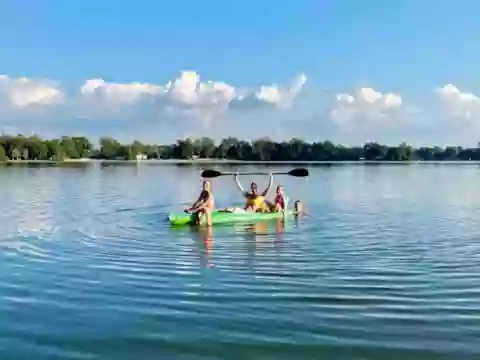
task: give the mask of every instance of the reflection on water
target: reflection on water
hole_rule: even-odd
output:
[[[232,237],[248,245],[249,251],[247,252],[248,256],[254,256],[263,248],[270,246],[278,247],[284,240],[285,223],[282,218],[269,221],[260,221],[252,223],[239,223],[214,227],[200,226],[202,227],[191,226],[183,228],[172,228],[172,233],[178,235],[188,231],[192,237],[193,242],[195,245],[195,251],[199,253],[200,262],[203,267],[213,267],[215,242],[216,237],[218,241],[231,242]],[[300,219],[296,218],[291,222],[298,225]]]
[[[181,208],[197,196],[200,183],[198,168],[170,166],[102,166],[98,165],[74,167],[9,167],[0,169],[0,274],[0,359],[324,359],[478,359],[480,355],[480,250],[480,188],[476,185],[480,170],[475,166],[338,166],[311,168],[309,180],[282,178],[290,197],[306,204],[307,216],[225,226],[172,228],[165,221],[167,211]],[[217,204],[225,207],[241,200],[231,178],[218,178],[213,183]]]

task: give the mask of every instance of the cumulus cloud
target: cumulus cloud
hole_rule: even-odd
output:
[[[464,92],[460,91],[457,87],[451,84],[448,84],[435,90],[440,99],[442,108],[447,111],[448,116],[468,120],[477,120],[480,116],[480,98],[472,93]]]
[[[160,106],[181,110],[190,111],[197,109],[227,109],[239,104],[260,107],[264,105],[268,105],[281,108],[290,106],[295,98],[300,92],[306,81],[306,77],[303,73],[296,77],[291,86],[286,88],[275,85],[262,85],[258,90],[238,89],[222,81],[202,81],[196,71],[183,71],[178,78],[161,85],[142,83],[117,83],[107,82],[102,79],[88,79],[80,90],[81,95],[86,99],[118,105],[131,105],[147,99],[152,99]]]
[[[212,81],[202,82],[199,75],[193,71],[185,71],[181,73],[180,77],[171,82],[166,85],[166,93],[168,96],[168,100],[173,104],[178,106],[193,107],[225,106],[237,96],[237,90],[232,86],[223,82]]]
[[[354,120],[375,120],[386,117],[393,114],[402,107],[403,101],[400,95],[393,93],[387,93],[383,94],[371,88],[359,88],[354,95],[346,93],[336,94],[334,102],[330,109],[330,115],[333,121],[340,125]]]
[[[32,106],[44,106],[57,105],[63,101],[64,95],[62,91],[57,87],[49,83],[24,77],[18,78],[13,78],[6,75],[0,75],[0,98],[3,106],[8,106],[16,108],[24,108]]]
[[[28,78],[16,78],[5,75],[0,76],[0,125],[2,129],[18,129],[14,131],[47,133],[51,135],[51,131],[62,132],[75,132],[111,134],[123,131],[129,133],[150,132],[155,129],[155,134],[163,134],[190,131],[212,136],[228,134],[236,135],[238,130],[245,129],[246,123],[251,122],[258,128],[259,116],[268,116],[269,124],[280,124],[283,115],[275,111],[290,108],[303,89],[308,78],[302,72],[288,85],[283,86],[272,84],[249,88],[240,88],[222,81],[202,79],[196,71],[181,71],[178,76],[168,81],[160,82],[120,82],[98,77],[88,79],[74,89],[70,83],[65,92],[54,82]],[[260,109],[269,111],[254,114],[249,111]],[[270,131],[274,131],[270,125],[265,124]]]
[[[307,81],[307,77],[303,72],[297,75],[292,83],[289,87],[282,87],[276,84],[268,85],[263,85],[257,90],[250,91],[248,90],[240,92],[238,94],[233,100],[230,107],[237,108],[249,108],[266,107],[266,106],[284,109],[291,107],[293,102],[302,90]]]
[[[149,96],[158,96],[165,92],[165,89],[161,86],[144,83],[133,82],[124,84],[107,82],[102,79],[95,78],[87,80],[80,90],[80,92],[84,97],[95,98],[110,102],[124,104],[131,104],[138,101],[144,97]]]
[[[266,135],[282,134],[287,137],[293,134],[315,140],[318,136],[338,141],[361,142],[368,138],[385,139],[389,137],[401,140],[424,137],[426,132],[431,137],[453,139],[475,137],[475,133],[472,129],[480,124],[480,95],[462,91],[450,84],[434,89],[426,90],[425,95],[435,93],[436,103],[428,103],[428,96],[420,97],[421,103],[405,104],[401,95],[391,92],[384,93],[369,87],[360,88],[352,92],[340,92],[331,96],[318,89],[301,96],[307,82],[307,76],[301,72],[287,84],[265,84],[257,87],[241,88],[223,81],[204,79],[195,71],[183,71],[173,79],[161,82],[117,82],[100,78],[91,78],[66,92],[55,82],[24,77],[13,77],[0,74],[0,125],[2,130],[14,129],[22,132],[41,131],[45,133],[53,131],[66,133],[79,131],[87,133],[104,135],[126,133],[133,137],[141,133],[153,138],[160,134],[171,137],[181,132],[211,136],[240,136],[243,130],[249,136],[251,127],[255,128],[257,134]],[[281,110],[294,109],[296,113]]]
[[[60,88],[48,82],[25,78],[14,78],[4,75],[0,75],[0,99],[3,108],[9,107],[15,110],[35,106],[50,107],[61,104],[70,109],[76,116],[115,115],[127,111],[126,108],[131,108],[139,105],[144,106],[149,103],[159,111],[179,111],[185,114],[202,114],[206,117],[211,117],[214,113],[241,108],[260,108],[267,107],[275,109],[284,109],[290,107],[301,91],[307,80],[306,74],[302,73],[295,78],[290,86],[284,87],[277,85],[263,85],[256,89],[241,89],[221,81],[203,81],[195,71],[182,71],[178,77],[163,84],[134,82],[124,83],[113,82],[100,78],[90,78],[79,89],[77,94],[64,94]]]

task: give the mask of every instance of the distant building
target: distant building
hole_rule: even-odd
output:
[[[19,160],[21,159],[21,155],[20,151],[16,148],[14,148],[12,152],[11,158],[13,159],[11,160]]]
[[[147,158],[148,158],[146,154],[140,154],[142,153],[136,155],[136,160],[139,161],[143,160],[147,160]]]

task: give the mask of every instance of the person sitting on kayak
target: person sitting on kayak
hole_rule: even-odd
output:
[[[270,212],[279,212],[284,210],[286,206],[286,198],[284,190],[284,186],[281,184],[279,184],[276,189],[276,195],[273,203],[266,201]]]
[[[202,190],[198,198],[193,204],[190,208],[185,209],[185,212],[195,214],[197,226],[198,224],[199,226],[203,215],[206,217],[207,227],[212,225],[211,217],[211,213],[214,208],[214,199],[213,195],[211,191],[211,182],[207,180],[203,182],[202,186]]]
[[[269,182],[265,190],[261,192],[258,191],[258,187],[256,183],[252,181],[250,188],[250,192],[245,191],[240,183],[238,178],[238,174],[235,174],[235,179],[237,187],[242,193],[247,200],[244,210],[248,211],[263,212],[269,212],[269,207],[265,200],[266,195],[267,195],[271,188],[273,183],[273,174],[270,174]]]

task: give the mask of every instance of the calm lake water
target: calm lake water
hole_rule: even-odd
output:
[[[190,228],[172,229],[166,221],[167,212],[187,206],[199,193],[199,167],[167,165],[101,166],[97,164],[71,167],[0,167],[0,359],[317,359],[480,359],[480,165],[371,165],[311,166],[309,179],[275,178],[285,184],[290,199],[303,199],[309,214],[284,225],[276,222],[214,227],[212,232]],[[213,181],[218,207],[242,203],[230,176]],[[260,184],[266,183],[266,178],[256,177]],[[253,179],[245,176],[245,187]],[[259,168],[243,166],[245,171]]]

